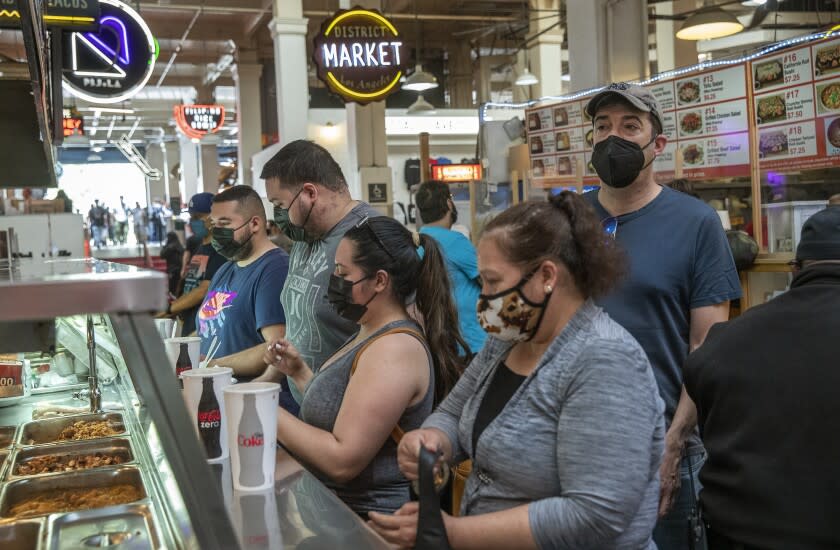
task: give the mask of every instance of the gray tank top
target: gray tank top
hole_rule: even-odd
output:
[[[361,514],[371,511],[392,513],[410,500],[409,483],[399,470],[396,457],[397,445],[390,436],[371,462],[355,479],[343,484],[336,483],[310,465],[306,465],[354,511]],[[422,335],[422,329],[412,320],[402,320],[390,323],[354,347],[337,360],[315,374],[305,390],[300,410],[300,418],[308,424],[327,431],[332,432],[349,380],[353,362],[359,349],[372,338],[394,328],[412,328]],[[430,367],[430,382],[427,392],[421,401],[406,409],[399,421],[399,426],[406,432],[419,428],[432,411],[433,407],[435,380],[432,359],[427,343],[424,338],[421,342],[426,351]]]

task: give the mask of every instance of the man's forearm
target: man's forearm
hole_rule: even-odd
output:
[[[266,344],[259,344],[251,348],[220,358],[213,358],[211,366],[217,365],[232,368],[235,375],[241,376],[254,377],[261,375],[264,371],[266,366],[263,360],[263,356]]]
[[[681,448],[693,431],[697,424],[697,413],[695,405],[683,387],[681,393],[680,399],[671,424],[666,437],[666,445],[670,447],[677,447]]]
[[[195,289],[171,303],[170,309],[171,313],[178,314],[200,305],[206,295],[206,288],[199,287]]]

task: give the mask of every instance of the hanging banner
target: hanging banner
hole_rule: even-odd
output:
[[[135,10],[119,0],[99,0],[100,12],[98,20],[99,30],[95,32],[80,32],[64,33],[63,54],[63,84],[69,93],[92,103],[106,104],[122,102],[132,97],[146,85],[152,73],[158,51],[157,44],[148,26]]]
[[[188,137],[199,140],[209,133],[216,133],[223,126],[225,119],[225,110],[223,106],[219,105],[179,105],[174,108],[174,114],[176,122],[183,133]]]
[[[313,60],[317,68],[317,76],[334,93],[340,96],[346,103],[353,102],[361,104],[382,100],[397,89],[404,72],[405,57],[402,40],[395,26],[378,11],[357,7],[337,12],[334,17],[324,22],[314,41]]]

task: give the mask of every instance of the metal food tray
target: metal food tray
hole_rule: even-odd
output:
[[[97,470],[101,468],[130,465],[135,463],[135,456],[129,439],[125,437],[114,437],[101,439],[83,440],[64,443],[59,447],[52,445],[45,445],[15,449],[12,454],[9,461],[8,473],[6,479],[10,481],[27,478],[59,475],[57,474]],[[93,468],[56,472],[47,472],[36,474],[16,474],[17,467],[37,457],[53,455],[59,455],[66,457],[94,454],[98,452],[120,456],[124,461],[118,465],[105,465]]]
[[[122,484],[129,484],[139,489],[141,495],[137,502],[147,499],[148,495],[139,469],[135,467],[105,467],[93,470],[88,470],[63,474],[47,475],[20,479],[6,483],[0,492],[0,518],[17,518],[9,513],[12,506],[29,498],[53,491],[67,489],[83,489],[107,487]],[[67,510],[48,513],[43,515],[63,514],[79,510]]]
[[[81,440],[58,440],[59,435],[63,429],[79,421],[108,421],[111,426],[121,431],[117,434],[106,436],[110,438],[119,435],[126,435],[128,431],[124,423],[122,414],[116,413],[99,413],[67,416],[45,419],[29,422],[23,425],[18,434],[17,442],[19,446],[63,444],[72,443],[79,441],[87,441],[100,440],[104,438],[93,438]]]
[[[17,430],[17,426],[0,426],[0,449],[6,449],[11,447],[15,440],[15,434]]]
[[[150,550],[162,548],[155,526],[151,507],[146,504],[126,504],[107,508],[67,513],[50,517],[46,541],[46,547],[51,550],[61,550],[69,548],[102,547],[117,547],[123,550]]]
[[[0,547],[4,550],[34,550],[41,547],[42,536],[43,532],[43,520],[34,519],[36,520],[24,520],[16,521],[12,523],[0,524]]]

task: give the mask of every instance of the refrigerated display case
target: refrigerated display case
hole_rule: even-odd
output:
[[[133,549],[340,548],[387,548],[386,544],[331,492],[283,450],[278,447],[274,488],[258,494],[233,491],[229,461],[209,464],[182,397],[179,384],[152,319],[152,313],[166,308],[164,274],[95,260],[36,260],[0,263],[0,523],[0,549],[52,549],[102,547]]]

